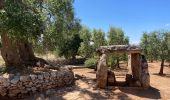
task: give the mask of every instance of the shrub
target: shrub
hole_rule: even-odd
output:
[[[97,65],[97,59],[93,58],[90,58],[85,61],[85,66],[89,68],[95,69],[95,68]]]

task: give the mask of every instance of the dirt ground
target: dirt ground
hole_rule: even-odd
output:
[[[80,68],[73,69],[76,79],[75,84],[71,85],[66,87],[53,89],[40,93],[30,94],[34,96],[23,97],[26,98],[23,100],[107,100],[105,99],[114,100],[159,100],[170,100],[170,67],[165,67],[164,71],[165,75],[163,76],[159,76],[157,73],[159,72],[160,64],[159,62],[155,62],[153,63],[149,63],[150,78],[151,86],[149,89],[145,90],[141,88],[135,87],[120,87],[110,86],[105,89],[96,89],[94,88],[95,84],[95,73],[93,69],[83,68],[80,65]],[[126,78],[118,74],[118,77],[116,77],[116,81],[120,79],[122,82],[122,78]]]
[[[36,99],[40,100],[43,98],[47,100],[107,100],[105,99],[114,100],[159,100],[170,100],[170,67],[165,67],[164,72],[167,75],[161,76],[157,75],[157,74],[159,71],[160,66],[159,68],[160,63],[156,62],[154,63],[149,63],[149,67],[151,82],[151,86],[149,89],[145,90],[141,88],[135,87],[120,87],[110,86],[105,89],[96,89],[94,88],[95,84],[95,73],[93,69],[83,68],[74,69],[75,76],[77,80],[76,80],[74,85],[54,90],[56,91],[48,95],[45,95],[35,96]]]

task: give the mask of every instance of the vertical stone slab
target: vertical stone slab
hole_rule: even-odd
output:
[[[131,54],[129,52],[128,57],[128,74],[132,74],[131,61]]]
[[[99,88],[105,88],[107,85],[107,73],[108,75],[107,70],[108,69],[107,62],[107,55],[106,54],[102,54],[100,58],[100,60],[97,67],[96,77],[97,81],[96,86]]]
[[[148,68],[148,64],[146,59],[144,55],[142,55],[141,58],[141,77],[140,81],[142,85],[142,87],[146,89],[150,87],[150,77]]]
[[[137,81],[138,80],[140,80],[141,73],[140,60],[140,53],[131,53],[130,58],[129,66],[131,66],[131,67],[133,78],[134,79]]]

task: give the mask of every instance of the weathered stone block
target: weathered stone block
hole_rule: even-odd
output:
[[[114,72],[113,72],[110,70],[108,70],[108,82],[107,80],[108,83],[106,84],[111,85],[115,85],[116,81],[115,75]]]
[[[97,67],[96,77],[97,79],[97,85],[96,83],[97,87],[101,88],[105,88],[107,85],[107,67],[108,69],[107,64],[107,55],[106,54],[102,54],[102,57],[101,55],[100,60]]]

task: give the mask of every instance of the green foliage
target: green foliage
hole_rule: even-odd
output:
[[[170,53],[170,51],[168,47],[169,45],[169,35],[170,33],[163,30],[159,31],[156,31],[148,33],[144,33],[140,44],[143,49],[144,53],[147,57],[149,60],[154,61],[152,60],[166,59],[168,60],[170,55],[169,51]]]
[[[91,39],[92,33],[89,31],[91,30],[85,27],[83,27],[80,32],[80,36],[83,41],[81,44],[81,48],[80,46],[79,51],[80,55],[86,58],[88,58],[92,57],[94,52],[95,52],[92,45],[91,44]]]
[[[95,50],[101,46],[106,45],[105,33],[100,29],[93,29],[93,36],[94,48]]]
[[[122,45],[129,44],[129,40],[127,36],[126,38],[124,35],[125,34],[122,29],[113,27],[110,27],[110,29],[108,33],[108,44],[111,45]]]
[[[44,29],[43,25],[46,18],[43,14],[39,6],[40,4],[41,3],[36,0],[5,0],[4,3],[5,6],[4,7],[0,12],[0,33],[5,32],[9,34],[10,36],[20,38],[26,38],[24,39],[32,38],[36,38],[42,34]]]
[[[90,58],[85,61],[85,66],[89,68],[95,69],[95,68],[97,65],[97,59],[93,58]]]
[[[52,49],[57,49],[55,50],[59,51],[59,56],[63,56],[66,58],[74,58],[77,53],[78,49],[80,46],[81,38],[80,40],[79,32],[81,28],[80,21],[74,16],[74,12],[73,5],[74,0],[49,0],[48,3],[49,7],[47,8],[50,10],[50,14],[52,17],[50,21],[51,21],[49,26],[52,28],[48,28],[47,33],[44,37],[45,44],[47,45],[50,43],[51,46],[55,48],[49,48]],[[48,33],[49,31],[49,35]]]
[[[78,50],[80,46],[80,44],[82,41],[80,38],[79,34],[74,34],[72,38],[69,39],[64,41],[63,46],[64,47],[61,47],[57,50],[59,50],[59,56],[63,56],[62,55],[67,59],[71,57],[73,58],[71,59],[75,59],[75,57],[77,54]]]
[[[128,45],[129,43],[129,38],[125,36],[125,34],[121,28],[110,27],[110,29],[108,33],[108,44],[111,45]],[[117,64],[118,66],[119,60],[127,60],[127,54],[114,54],[110,56],[109,59],[109,64],[112,68],[113,66],[113,65]]]
[[[3,74],[7,72],[7,67],[2,67],[1,65],[0,70],[0,74]]]

